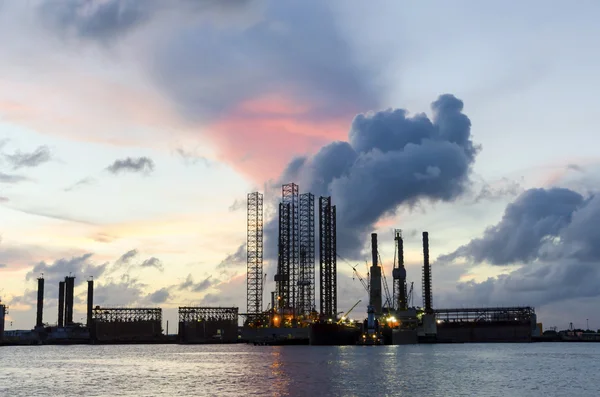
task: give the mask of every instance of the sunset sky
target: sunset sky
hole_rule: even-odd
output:
[[[391,281],[394,227],[404,229],[408,281],[415,281],[415,304],[421,305],[421,231],[429,231],[435,307],[534,305],[544,327],[600,326],[597,306],[600,300],[600,198],[595,196],[600,174],[598,121],[600,2],[530,1],[525,4],[456,1],[340,0],[327,1],[227,0],[31,0],[0,2],[0,299],[11,307],[6,329],[30,329],[35,323],[35,279],[43,273],[46,280],[45,322],[56,322],[58,281],[72,272],[76,277],[76,322],[85,316],[85,280],[92,275],[96,281],[96,305],[161,306],[172,325],[179,305],[245,306],[246,193],[258,190],[265,193],[267,225],[272,218],[282,183],[297,182],[301,191],[330,195],[339,208],[339,311],[345,311],[367,295],[347,264],[363,264],[369,257],[370,232],[378,232],[386,272]],[[267,283],[264,302],[273,288],[275,240],[267,229],[265,246]]]

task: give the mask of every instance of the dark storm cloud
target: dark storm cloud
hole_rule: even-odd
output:
[[[315,0],[305,0],[281,1],[271,0],[262,3],[262,18],[248,28],[216,29],[210,25],[198,24],[172,32],[172,36],[166,37],[151,61],[153,75],[166,94],[172,98],[188,118],[205,120],[222,115],[242,102],[270,93],[283,94],[302,103],[308,103],[313,107],[306,116],[316,120],[376,106],[380,103],[373,83],[374,75],[369,69],[358,64],[347,42],[336,29],[334,18],[328,3]]]
[[[47,146],[40,146],[34,151],[30,153],[25,153],[18,151],[11,155],[4,155],[5,159],[9,162],[14,170],[22,168],[29,168],[36,167],[51,160],[51,152]]]
[[[556,237],[571,223],[574,212],[586,203],[584,197],[578,193],[565,188],[553,188],[551,189],[530,189],[523,193],[512,203],[508,205],[502,218],[498,224],[487,229],[482,238],[472,240],[469,244],[459,247],[455,252],[442,256],[438,260],[443,261],[450,261],[460,257],[465,258],[474,263],[488,262],[495,265],[505,265],[517,262],[528,262],[539,257],[540,249],[548,239]]]
[[[123,171],[134,172],[140,172],[149,173],[154,170],[154,164],[153,160],[147,157],[133,158],[127,157],[126,159],[116,160],[113,164],[106,168],[110,173],[117,174]]]
[[[287,168],[281,182],[288,182],[293,175],[303,191],[310,191],[317,195],[331,195],[333,203],[337,205],[338,239],[338,251],[345,256],[357,255],[373,226],[382,216],[393,213],[399,205],[413,205],[421,200],[442,201],[452,201],[466,191],[470,184],[469,175],[479,149],[471,140],[470,121],[462,112],[463,102],[451,95],[442,95],[432,104],[433,118],[429,119],[424,113],[409,118],[407,111],[400,109],[391,109],[378,112],[358,115],[353,122],[349,135],[349,142],[334,142],[324,147],[311,158],[295,159]],[[265,232],[276,239],[277,232],[276,219],[265,225]]]

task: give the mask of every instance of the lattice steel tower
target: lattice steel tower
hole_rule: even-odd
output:
[[[395,241],[396,247],[394,264],[393,275],[393,297],[395,308],[402,311],[408,308],[407,297],[406,270],[404,264],[404,259],[403,242],[402,231],[399,229],[395,229]]]
[[[299,244],[300,240],[299,231],[299,186],[293,183],[289,183],[282,186],[282,203],[288,206],[289,228],[288,244],[289,256],[289,304],[294,314],[298,314],[298,284],[300,277],[300,249]]]
[[[278,248],[278,252],[277,273],[273,279],[276,283],[277,299],[277,310],[283,311],[284,308],[290,309],[290,263],[290,246],[291,224],[290,220],[291,208],[290,204],[279,203],[279,225]]]
[[[432,290],[431,267],[429,261],[429,243],[428,232],[422,232],[423,242],[423,254],[424,258],[423,269],[422,281],[423,285],[423,304],[426,314],[433,314],[432,303]]]
[[[257,315],[262,313],[263,299],[263,194],[258,192],[248,193],[247,200],[247,313],[250,315]]]
[[[320,267],[319,271],[320,275],[320,310],[321,314],[330,318],[335,319],[337,312],[337,271],[336,220],[336,207],[331,205],[331,197],[319,197],[319,241]]]
[[[298,314],[303,314],[307,315],[315,309],[315,226],[314,195],[311,193],[304,193],[300,195],[299,204],[300,205],[299,216],[300,252],[300,266],[299,279]]]

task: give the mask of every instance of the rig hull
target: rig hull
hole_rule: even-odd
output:
[[[333,323],[315,323],[310,325],[309,334],[309,345],[338,346],[355,345],[361,336],[361,330],[359,327]]]

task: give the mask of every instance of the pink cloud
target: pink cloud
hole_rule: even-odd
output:
[[[314,111],[308,104],[302,103],[285,96],[269,95],[242,103],[226,116],[207,127],[209,137],[218,147],[221,160],[233,165],[237,170],[259,182],[278,176],[289,161],[295,156],[312,152],[327,142],[345,138],[351,121],[356,113],[350,111],[342,116],[332,117],[313,117]]]

